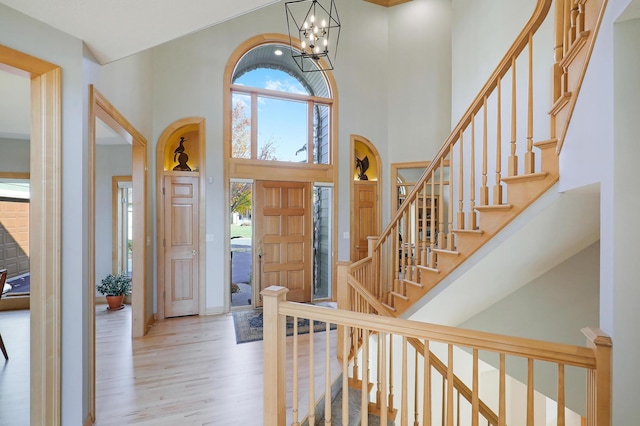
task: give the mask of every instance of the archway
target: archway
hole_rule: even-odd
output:
[[[205,158],[205,118],[195,117],[187,117],[176,121],[167,127],[158,140],[156,151],[157,248],[157,319],[163,319],[168,316],[174,316],[173,308],[182,315],[193,314],[203,315],[206,311],[205,264],[206,255],[205,246],[205,184],[206,169]],[[190,199],[191,206],[197,205],[187,219],[195,221],[195,226],[190,247],[191,253],[169,253],[172,243],[167,241],[167,230],[171,230],[166,221],[169,214],[165,202],[172,192],[167,193],[165,181],[172,189],[174,182],[185,187],[194,188],[195,192]],[[188,303],[180,303],[181,306],[171,304],[171,297],[166,298],[165,288],[175,285],[167,271],[167,263],[170,257],[184,265],[188,264],[194,281],[179,283],[187,288],[193,294]],[[183,154],[188,154],[186,160]]]
[[[355,262],[367,256],[368,248],[367,237],[379,235],[381,228],[381,192],[382,168],[380,155],[375,147],[367,138],[357,135],[351,135],[351,143],[350,194],[351,203],[350,210],[350,259]]]

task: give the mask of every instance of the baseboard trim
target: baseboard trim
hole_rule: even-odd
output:
[[[209,316],[210,315],[220,315],[225,313],[224,311],[224,307],[217,307],[213,308],[207,308],[205,312],[205,315]]]
[[[155,322],[156,320],[155,314],[152,314],[147,320],[145,324],[145,334],[148,332]]]
[[[94,423],[93,418],[91,414],[89,414],[85,420],[84,419],[83,426],[92,426]]]

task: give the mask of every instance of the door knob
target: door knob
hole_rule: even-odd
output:
[[[198,251],[194,249],[192,252],[193,256],[197,255],[198,253]]]

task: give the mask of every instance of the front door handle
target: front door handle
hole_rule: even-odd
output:
[[[198,251],[194,249],[192,252],[193,257],[194,256],[198,254]]]

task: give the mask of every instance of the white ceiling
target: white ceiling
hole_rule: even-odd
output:
[[[276,2],[281,0],[97,0],[0,0],[4,4],[49,25],[84,41],[99,62],[103,64],[111,62],[182,36],[222,22],[240,15]]]
[[[101,64],[117,60],[176,38],[216,24],[267,5],[279,2],[279,0],[86,0],[0,0],[4,4],[60,30],[83,40]],[[29,123],[29,81],[0,71],[0,91],[3,95],[0,101],[0,138],[28,139]],[[640,0],[632,0],[618,20],[626,20],[640,17]]]

